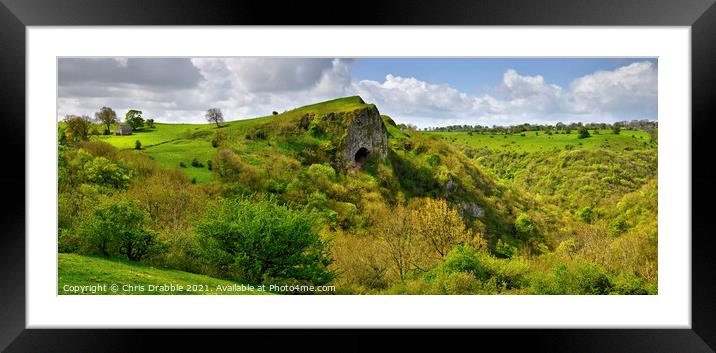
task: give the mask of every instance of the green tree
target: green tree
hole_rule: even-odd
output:
[[[83,165],[82,174],[85,180],[100,185],[120,189],[126,189],[133,174],[132,169],[127,169],[116,164],[104,157],[97,157],[87,162]]]
[[[413,232],[425,245],[427,254],[437,260],[441,260],[456,244],[469,244],[473,241],[478,247],[482,239],[478,234],[473,234],[465,225],[462,218],[457,211],[449,206],[446,200],[442,199],[437,199],[425,198],[411,212],[409,221]]]
[[[143,127],[144,125],[144,120],[142,116],[142,111],[131,109],[126,113],[125,118],[125,122],[132,127],[133,130],[137,130]]]
[[[65,130],[64,128],[59,128],[58,133],[58,143],[61,145],[65,145],[67,141]]]
[[[105,135],[110,135],[111,125],[112,124],[117,122],[117,117],[116,112],[109,107],[102,107],[99,111],[95,113],[95,119],[102,124],[106,125],[106,128],[104,132]]]
[[[82,236],[90,242],[90,248],[106,256],[115,256],[120,255],[134,261],[140,261],[156,244],[156,232],[145,228],[149,223],[149,217],[140,210],[136,202],[132,200],[123,200],[116,203],[112,203],[95,209],[89,217],[83,221],[81,230]]]
[[[394,208],[387,209],[384,205],[377,213],[373,220],[373,225],[372,230],[380,239],[385,247],[400,278],[403,279],[405,275],[412,266],[421,266],[415,264],[420,251],[420,245],[416,236],[412,230],[409,221],[410,212],[401,205],[398,205]]]
[[[146,119],[146,121],[147,127],[151,128],[155,128],[155,124],[153,123],[155,123],[154,119]]]
[[[64,122],[66,126],[64,132],[65,136],[65,140],[72,143],[76,143],[86,141],[89,139],[90,131],[92,124],[91,119],[87,116],[66,115]]]
[[[578,138],[580,139],[587,138],[591,136],[587,128],[585,127],[581,127],[578,131]]]
[[[617,135],[620,134],[621,130],[621,127],[617,124],[613,124],[611,128],[612,132]]]
[[[515,229],[518,235],[520,235],[522,239],[526,240],[537,234],[536,228],[534,222],[528,215],[524,214],[517,215],[514,225],[515,225]]]
[[[205,257],[221,274],[226,274],[255,283],[259,283],[272,279],[286,279],[319,285],[325,284],[331,281],[336,275],[327,268],[333,261],[327,250],[327,242],[321,240],[315,225],[315,217],[305,210],[293,210],[270,199],[257,201],[243,198],[221,199],[209,208],[203,220],[196,226]]]

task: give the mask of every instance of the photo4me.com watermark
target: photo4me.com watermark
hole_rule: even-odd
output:
[[[78,285],[67,284],[60,286],[58,294],[73,295],[104,294],[212,294],[245,294],[257,292],[276,293],[290,293],[303,294],[320,293],[331,294],[335,292],[335,286],[329,285],[316,286],[310,285],[298,285],[264,284],[259,285],[241,284],[217,285],[211,286],[207,284],[176,284],[172,283],[164,284],[137,284],[115,283],[97,283]]]

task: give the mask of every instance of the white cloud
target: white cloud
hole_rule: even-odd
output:
[[[161,121],[188,122],[202,122],[204,113],[210,107],[220,107],[228,120],[268,115],[273,111],[282,111],[324,100],[350,95],[360,95],[368,102],[375,103],[383,114],[392,115],[396,121],[416,124],[421,127],[459,124],[504,125],[522,123],[548,123],[578,121],[611,121],[646,117],[655,119],[657,106],[657,66],[649,61],[639,62],[610,71],[600,71],[575,79],[567,88],[548,83],[543,76],[525,76],[511,69],[504,72],[501,82],[492,89],[492,94],[470,95],[446,84],[427,82],[415,77],[404,77],[387,74],[382,82],[371,80],[353,81],[350,59],[257,58],[131,59],[112,60],[76,59],[61,61],[58,106],[58,117],[68,114],[92,114],[103,106],[111,106],[120,115],[133,108],[143,109],[145,116]]]
[[[657,109],[658,87],[658,72],[654,64],[650,62],[636,62],[627,66],[621,67],[613,71],[599,71],[593,74],[582,77],[573,81],[570,88],[571,94],[571,102],[575,111],[614,114],[655,114]]]
[[[383,83],[370,80],[365,80],[357,82],[352,85],[353,90],[367,101],[376,103],[379,108],[389,114],[418,117],[443,116],[452,116],[456,114],[460,115],[471,110],[473,105],[473,99],[446,84],[431,84],[411,77],[407,78],[388,74]]]
[[[578,78],[566,89],[546,82],[543,76],[523,76],[511,68],[504,73],[502,81],[495,89],[500,97],[492,95],[470,96],[445,84],[432,84],[412,77],[406,78],[387,75],[383,82],[364,80],[353,84],[354,90],[368,101],[375,102],[383,112],[393,116],[397,121],[414,123],[422,127],[461,124],[503,125],[525,123],[548,123],[580,121],[585,122],[593,121],[606,122],[628,119],[655,118],[657,105],[657,68],[650,62],[638,62],[610,71],[600,71]]]

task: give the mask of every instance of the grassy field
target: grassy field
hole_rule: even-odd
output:
[[[207,167],[207,161],[213,159],[217,150],[212,146],[211,141],[215,131],[222,131],[228,136],[240,136],[245,131],[273,120],[293,120],[299,118],[307,113],[324,114],[331,112],[350,111],[368,106],[358,97],[348,97],[302,107],[284,112],[280,114],[248,119],[235,120],[222,123],[220,129],[214,124],[179,124],[155,123],[155,128],[146,128],[135,131],[133,135],[123,136],[110,135],[106,136],[99,135],[92,138],[106,142],[120,149],[133,149],[137,140],[141,142],[142,152],[153,158],[162,168],[181,168],[190,180],[193,179],[198,183],[210,182],[213,178],[213,174]],[[261,147],[262,141],[252,141],[246,147],[249,152],[254,148]],[[195,157],[204,167],[194,167],[190,164]],[[186,168],[179,167],[183,161]]]
[[[150,156],[156,161],[158,165],[164,168],[179,168],[182,162],[186,167],[182,168],[189,179],[196,179],[197,183],[207,182],[213,179],[212,173],[207,166],[207,161],[212,159],[216,152],[209,141],[201,140],[195,140],[179,139],[145,149],[145,153]],[[197,167],[190,165],[194,158],[204,166],[202,167]]]
[[[58,294],[185,294],[269,294],[261,291],[238,291],[241,283],[217,279],[201,275],[174,270],[160,269],[143,264],[126,260],[95,257],[60,253],[58,261]],[[94,293],[85,289],[85,293],[81,293],[80,286],[88,285],[105,285]],[[171,289],[170,285],[183,286],[183,290]],[[111,288],[112,283],[118,285],[118,290],[114,293]],[[122,289],[123,285],[131,285],[136,287]],[[144,290],[139,290],[140,285]]]
[[[569,134],[556,134],[548,135],[544,132],[528,131],[522,136],[518,134],[486,134],[461,132],[427,132],[427,134],[437,135],[449,142],[474,148],[486,148],[496,150],[509,150],[519,152],[534,152],[568,148],[567,145],[577,148],[595,148],[600,147],[615,150],[622,150],[626,148],[639,149],[647,147],[650,142],[650,137],[646,132],[640,131],[623,130],[619,135],[615,135],[609,130],[599,130],[597,134],[594,130],[590,130],[591,137],[579,139],[575,130]]]
[[[147,147],[168,141],[184,137],[197,132],[210,130],[216,126],[212,124],[174,124],[156,123],[154,128],[146,128],[135,131],[132,135],[124,136],[118,136],[112,135],[104,136],[100,135],[96,137],[103,141],[107,142],[120,149],[134,148],[136,139],[141,142],[143,147]]]

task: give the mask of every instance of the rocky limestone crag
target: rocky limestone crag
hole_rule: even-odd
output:
[[[331,164],[338,169],[346,169],[354,167],[360,167],[370,158],[376,156],[380,159],[386,159],[388,151],[388,143],[387,130],[377,108],[371,104],[365,104],[361,101],[363,107],[352,110],[332,112],[321,115],[310,113],[305,114],[298,123],[301,128],[306,130],[314,137],[331,142],[323,148],[328,151],[333,151]]]
[[[388,150],[387,143],[387,130],[379,113],[375,105],[368,108],[360,109],[350,113],[351,117],[347,121],[346,131],[341,146],[339,154],[340,164],[345,167],[360,165],[371,155],[376,155],[381,159],[386,159]]]

